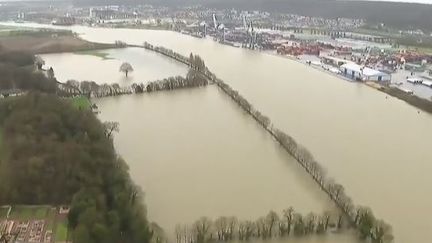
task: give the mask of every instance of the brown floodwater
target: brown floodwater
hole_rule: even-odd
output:
[[[114,140],[117,151],[122,155],[129,165],[133,180],[145,190],[145,201],[148,207],[149,218],[162,226],[167,232],[172,233],[176,224],[191,224],[203,215],[214,219],[220,216],[235,216],[241,219],[255,220],[273,210],[280,212],[291,205],[299,212],[306,214],[312,211],[318,213],[333,209],[333,204],[290,155],[280,148],[274,139],[214,85],[209,87],[148,94],[105,98],[95,100],[101,112],[100,119],[104,121],[119,121],[121,131],[116,135]],[[352,234],[344,234],[337,237],[354,238]],[[319,242],[330,242],[324,239]]]
[[[134,44],[140,44],[145,41],[158,45],[162,45],[184,54],[191,52],[200,54],[213,72],[243,94],[252,104],[270,117],[275,124],[309,149],[335,179],[345,186],[346,190],[356,203],[370,206],[378,217],[383,218],[393,226],[396,242],[432,242],[432,223],[427,216],[432,210],[432,196],[430,188],[432,180],[428,173],[432,170],[432,157],[430,141],[432,134],[432,116],[423,112],[395,98],[388,96],[362,84],[349,82],[307,67],[294,61],[262,53],[220,45],[210,40],[198,39],[173,32],[123,29],[97,29],[77,26],[72,28],[87,40],[111,43],[118,39]]]

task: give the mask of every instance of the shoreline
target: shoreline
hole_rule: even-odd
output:
[[[308,65],[300,60],[292,56],[285,56],[273,53],[268,52],[264,52],[264,54],[284,58],[298,63],[321,72],[332,76],[340,80],[345,81],[352,83],[358,83],[369,87],[375,90],[391,96],[405,102],[406,103],[411,106],[421,110],[430,114],[432,114],[432,101],[418,96],[413,94],[411,95],[401,90],[395,86],[389,85],[382,85],[377,82],[373,81],[367,81],[361,82],[353,80],[343,76],[324,69],[320,66]]]

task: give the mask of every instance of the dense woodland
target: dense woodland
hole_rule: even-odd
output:
[[[31,54],[22,52],[15,52],[3,51],[3,49],[0,45],[0,90],[2,93],[7,92],[13,90],[36,90],[49,93],[53,93],[56,92],[56,81],[52,78],[47,77],[41,72],[34,72],[35,56]]]
[[[36,57],[22,53],[0,53],[0,76],[0,90],[3,92],[9,89],[19,89],[28,92],[24,95],[0,99],[1,152],[0,157],[0,205],[33,204],[70,205],[69,226],[72,230],[72,240],[77,243],[110,242],[149,242],[153,235],[146,218],[146,210],[142,202],[142,194],[139,188],[131,181],[126,163],[115,153],[110,133],[107,133],[107,126],[101,123],[90,110],[81,110],[74,107],[68,99],[58,97],[56,81],[53,75],[45,75],[32,66]]]
[[[74,229],[73,238],[74,242],[148,242],[151,236],[148,226],[145,209],[142,204],[140,190],[131,181],[128,172],[128,168],[124,161],[115,153],[111,139],[106,135],[105,128],[92,112],[79,110],[73,107],[68,100],[62,99],[54,95],[35,93],[30,93],[23,96],[3,100],[0,104],[0,121],[3,131],[3,152],[0,167],[0,204],[71,204],[71,211],[69,215],[70,228]]]

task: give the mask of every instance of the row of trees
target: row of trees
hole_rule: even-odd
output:
[[[82,94],[88,96],[86,97],[94,96],[98,97],[111,96],[136,93],[151,92],[165,90],[170,90],[182,88],[198,87],[208,85],[208,79],[204,75],[197,71],[190,69],[186,77],[177,76],[168,78],[161,80],[150,82],[146,84],[133,84],[129,87],[120,87],[120,85],[116,83],[110,85],[108,84],[104,84],[100,85],[93,81],[84,81],[80,82],[75,80],[69,80],[60,86],[60,90],[62,91],[64,96],[73,96]]]
[[[109,96],[113,96],[125,94],[131,94],[132,92],[131,87],[125,87],[127,88],[121,87],[118,83],[110,84],[102,84],[100,85],[93,81],[85,81],[69,80],[65,83],[60,85],[59,88],[62,96],[67,96],[84,95],[88,97],[94,96],[99,97]]]
[[[363,239],[369,239],[374,243],[378,243],[393,242],[392,227],[382,220],[376,219],[369,208],[355,205],[350,197],[346,194],[343,186],[335,182],[332,178],[328,178],[324,169],[307,149],[296,142],[295,139],[273,126],[271,120],[253,107],[246,99],[222,80],[217,78],[213,73],[209,71],[200,57],[196,55],[191,54],[189,58],[183,56],[171,50],[161,47],[156,47],[144,42],[144,47],[155,51],[180,61],[190,66],[214,82],[242,108],[247,112],[275,138],[288,153],[292,155],[328,196],[335,202],[338,207],[344,214],[349,224],[357,229],[359,236]],[[202,222],[197,224],[196,230],[195,241],[202,242],[202,231],[211,229],[208,227],[204,227]],[[339,217],[337,225],[340,226],[343,218]]]
[[[374,242],[390,242],[393,238],[391,228],[388,224],[381,220],[376,219],[370,209],[363,207],[354,205],[352,199],[346,194],[343,186],[337,183],[332,179],[327,177],[324,169],[315,159],[311,153],[307,149],[296,142],[295,139],[273,126],[270,119],[257,110],[243,97],[235,90],[234,90],[227,84],[220,79],[216,79],[215,83],[241,107],[247,112],[275,138],[287,152],[291,154],[316,182],[324,192],[326,192],[329,196],[344,213],[348,218],[351,224],[357,228],[361,238],[366,239],[370,238]]]
[[[192,53],[191,53],[189,57],[186,57],[170,49],[163,47],[158,46],[154,46],[146,42],[144,42],[143,47],[149,50],[151,50],[159,53],[174,59],[187,65],[192,69],[198,71],[203,74],[209,78],[211,73],[206,66],[204,60],[199,56]]]
[[[165,90],[170,90],[182,88],[199,87],[208,85],[208,80],[205,76],[198,72],[192,69],[188,71],[186,78],[184,78],[180,76],[172,77],[158,81],[148,83],[146,86],[145,90],[148,92],[158,91]]]
[[[285,237],[294,236],[298,237],[305,236],[312,234],[325,234],[328,230],[332,229],[336,230],[342,228],[342,215],[326,211],[320,215],[312,213],[305,215],[298,213],[291,206],[283,211],[281,215],[271,210],[266,216],[261,217],[256,220],[239,220],[235,217],[220,217],[213,221],[206,217],[202,217],[196,221],[191,225],[177,225],[175,229],[176,243],[200,243],[212,241],[230,241],[234,240],[247,241],[255,239],[267,239],[277,237]]]
[[[0,163],[0,205],[29,204],[71,205],[71,210],[68,216],[73,242],[78,243],[98,242],[102,243],[133,242],[148,243],[153,235],[146,217],[146,210],[142,202],[142,194],[139,188],[131,181],[126,163],[115,152],[111,137],[117,127],[101,123],[91,111],[79,110],[73,107],[70,102],[55,95],[30,92],[25,95],[11,99],[0,100],[0,125],[2,129],[2,138],[1,151],[7,151],[1,154]]]

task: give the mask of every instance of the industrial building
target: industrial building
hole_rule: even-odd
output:
[[[391,80],[391,75],[377,70],[372,69],[368,67],[361,66],[357,64],[353,63],[347,63],[340,66],[340,69],[343,75],[350,78],[354,80],[363,81],[371,81],[384,82],[389,83]]]

